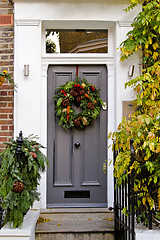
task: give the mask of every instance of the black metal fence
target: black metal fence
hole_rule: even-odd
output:
[[[114,200],[115,222],[115,240],[135,240],[135,220],[136,218],[139,214],[139,209],[135,210],[135,203],[137,203],[139,194],[138,192],[134,193],[134,168],[129,176],[124,180],[120,186],[116,186],[117,179],[115,176],[114,181],[114,187],[115,185],[114,194]],[[156,209],[156,205],[151,211],[149,205],[148,208],[148,216],[146,216],[148,224],[145,224],[146,227],[151,230],[153,227],[153,219],[155,214],[160,211]],[[132,138],[130,142],[131,160],[131,166],[134,161],[135,155],[133,145],[134,140]],[[115,147],[114,150],[114,163],[115,161],[117,156],[119,152],[115,151]],[[155,223],[155,225],[159,225],[159,227],[160,227],[159,223]]]
[[[115,176],[114,180],[114,184],[115,188],[114,193],[114,200],[115,220],[115,240],[135,240],[135,222],[134,201],[134,193],[133,189],[134,185],[134,171],[132,171],[131,175],[132,176],[128,175],[127,179],[124,180],[120,186],[117,186],[116,183],[117,180]],[[134,161],[134,157],[133,140],[131,140],[131,159],[132,163]],[[118,154],[119,153],[114,150],[114,161],[115,161]],[[126,214],[124,214],[123,209],[125,209]]]
[[[2,227],[2,220],[3,214],[3,210],[0,206],[0,230]]]

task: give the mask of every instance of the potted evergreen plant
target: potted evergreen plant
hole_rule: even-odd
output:
[[[44,147],[34,139],[36,138],[32,135],[26,138],[22,138],[22,133],[21,131],[19,137],[16,141],[11,139],[10,138],[10,142],[5,143],[7,148],[0,154],[1,161],[0,170],[0,191],[1,205],[5,212],[5,224],[8,223],[14,228],[18,227],[22,224],[24,216],[33,204],[35,200],[39,200],[39,193],[37,189],[41,177],[40,172],[44,172],[46,167],[48,164],[48,159],[39,149]]]

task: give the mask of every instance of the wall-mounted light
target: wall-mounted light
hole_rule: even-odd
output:
[[[26,65],[25,63],[24,68],[24,76],[29,76],[29,65]]]
[[[132,77],[134,72],[134,65],[129,65],[129,69],[128,74],[129,77]]]
[[[139,73],[141,76],[143,68],[143,64],[140,63],[138,64],[139,68]]]

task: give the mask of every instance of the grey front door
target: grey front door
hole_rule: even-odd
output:
[[[92,83],[101,89],[100,96],[103,101],[107,103],[107,71],[106,66],[101,65],[95,66],[80,66],[49,66],[48,73],[48,142],[47,147],[48,151],[49,163],[47,185],[47,207],[107,207],[107,178],[106,171],[104,171],[107,157],[107,110],[102,110],[99,118],[95,120],[92,126],[88,126],[86,129],[81,131],[77,130],[72,131],[68,130],[66,131],[61,127],[58,126],[58,120],[55,115],[55,105],[52,99],[55,92],[55,88],[67,82],[75,79],[75,75],[78,74],[81,79],[86,78],[88,82]],[[75,143],[79,143],[81,145],[76,149]]]

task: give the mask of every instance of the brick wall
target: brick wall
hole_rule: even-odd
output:
[[[0,153],[4,148],[3,142],[9,140],[9,138],[13,138],[13,98],[14,92],[12,86],[7,82],[1,87],[0,88]],[[13,25],[0,25],[0,71],[7,70],[9,74],[10,72],[12,79],[13,77],[14,63],[14,29]],[[0,0],[0,15],[13,15],[13,5],[11,1],[7,0]]]

